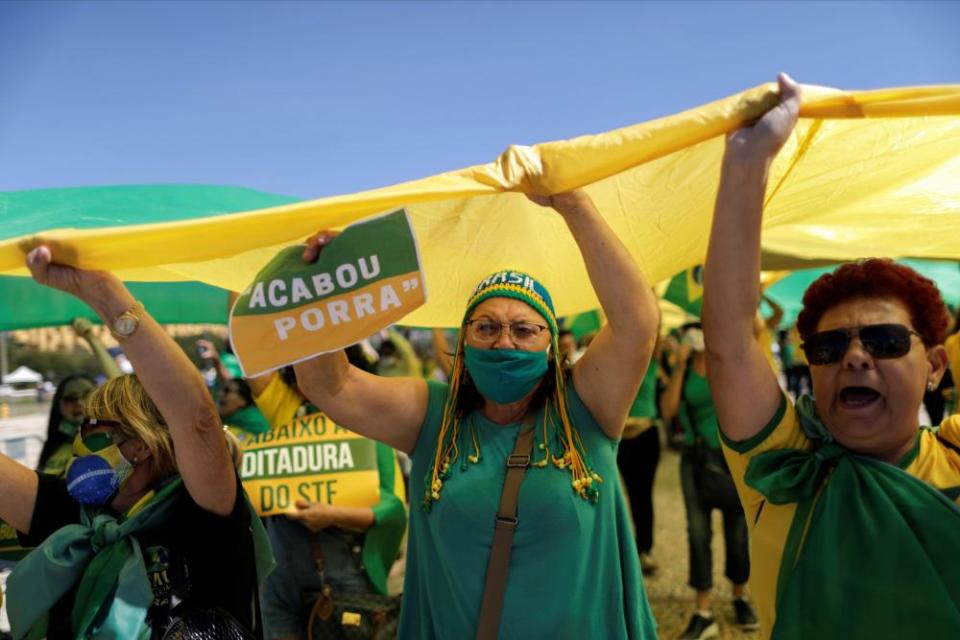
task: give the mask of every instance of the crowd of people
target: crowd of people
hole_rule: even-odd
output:
[[[6,606],[16,638],[526,638],[652,639],[658,634],[642,577],[656,575],[653,488],[663,442],[679,449],[679,472],[686,518],[691,613],[682,639],[709,638],[719,633],[713,602],[712,512],[719,509],[736,623],[771,638],[960,637],[960,574],[950,570],[960,518],[960,419],[948,414],[938,428],[919,425],[920,408],[939,423],[949,362],[960,367],[960,338],[947,339],[950,317],[937,286],[909,268],[880,257],[842,265],[809,286],[796,326],[775,339],[781,310],[760,318],[760,278],[760,231],[768,170],[799,117],[800,87],[781,75],[779,102],[756,123],[728,135],[705,269],[702,317],[666,332],[661,325],[657,296],[584,190],[528,198],[562,218],[578,247],[603,313],[603,327],[578,341],[557,316],[549,289],[534,274],[494,270],[469,295],[458,331],[435,330],[427,344],[392,328],[371,342],[322,355],[264,376],[245,379],[233,354],[204,339],[197,349],[213,373],[211,384],[115,276],[56,264],[50,247],[36,247],[25,260],[35,280],[86,301],[118,340],[136,373],[124,375],[104,357],[104,384],[76,375],[61,380],[53,400],[47,438],[36,473],[0,454],[0,517],[17,530],[26,553],[7,581]],[[240,481],[244,449],[291,424],[319,421],[347,429],[370,447],[379,498],[365,507],[298,498],[284,514],[259,516]],[[337,234],[320,230],[304,247],[303,260],[313,262]],[[76,328],[98,354],[105,352],[82,322]],[[403,573],[402,597],[390,584]]]

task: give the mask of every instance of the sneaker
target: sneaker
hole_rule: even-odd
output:
[[[741,628],[745,630],[753,630],[759,628],[759,622],[750,604],[743,598],[736,598],[733,602],[737,624]]]
[[[648,553],[640,553],[639,556],[642,573],[647,576],[653,575],[656,571],[658,567],[658,564],[654,558]]]
[[[680,640],[701,640],[714,637],[719,634],[719,628],[713,617],[708,618],[696,613],[693,615],[687,628],[680,637]]]

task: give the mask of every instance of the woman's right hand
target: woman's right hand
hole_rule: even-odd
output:
[[[302,256],[304,262],[311,263],[315,262],[324,248],[338,236],[341,232],[329,230],[323,230],[308,238]]]
[[[196,344],[200,357],[205,360],[219,361],[220,357],[219,353],[214,344],[210,340],[202,339],[197,339]]]

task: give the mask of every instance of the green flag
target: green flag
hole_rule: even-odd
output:
[[[689,313],[699,317],[701,313],[703,290],[703,265],[697,265],[674,276],[669,282],[663,298]]]

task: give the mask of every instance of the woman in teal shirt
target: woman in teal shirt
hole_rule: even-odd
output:
[[[618,639],[655,637],[654,625],[644,591],[624,497],[617,478],[616,453],[626,418],[653,350],[657,324],[656,301],[635,262],[582,190],[548,197],[531,196],[537,204],[552,206],[563,218],[579,246],[592,283],[608,320],[586,354],[570,370],[563,367],[557,343],[557,327],[552,302],[545,288],[531,276],[517,271],[499,271],[481,282],[468,301],[449,385],[412,378],[380,378],[350,366],[342,352],[323,355],[295,367],[304,393],[339,424],[412,454],[410,531],[400,638],[539,638]],[[525,425],[532,425],[534,442],[528,469],[519,490],[518,524],[513,535],[501,615],[481,616],[481,604],[508,457]],[[310,240],[304,257],[311,260],[332,237],[325,232]]]
[[[721,450],[717,417],[706,375],[706,362],[702,330],[698,322],[683,326],[683,337],[669,383],[661,399],[661,414],[668,419],[679,414],[683,430],[683,443],[681,457],[681,483],[688,522],[689,584],[696,592],[696,610],[680,639],[695,640],[716,636],[719,630],[711,611],[713,578],[711,513],[714,508],[722,510],[726,556],[726,575],[733,585],[735,615],[739,626],[748,629],[757,628],[758,621],[745,597],[749,568],[748,534],[743,511]]]

